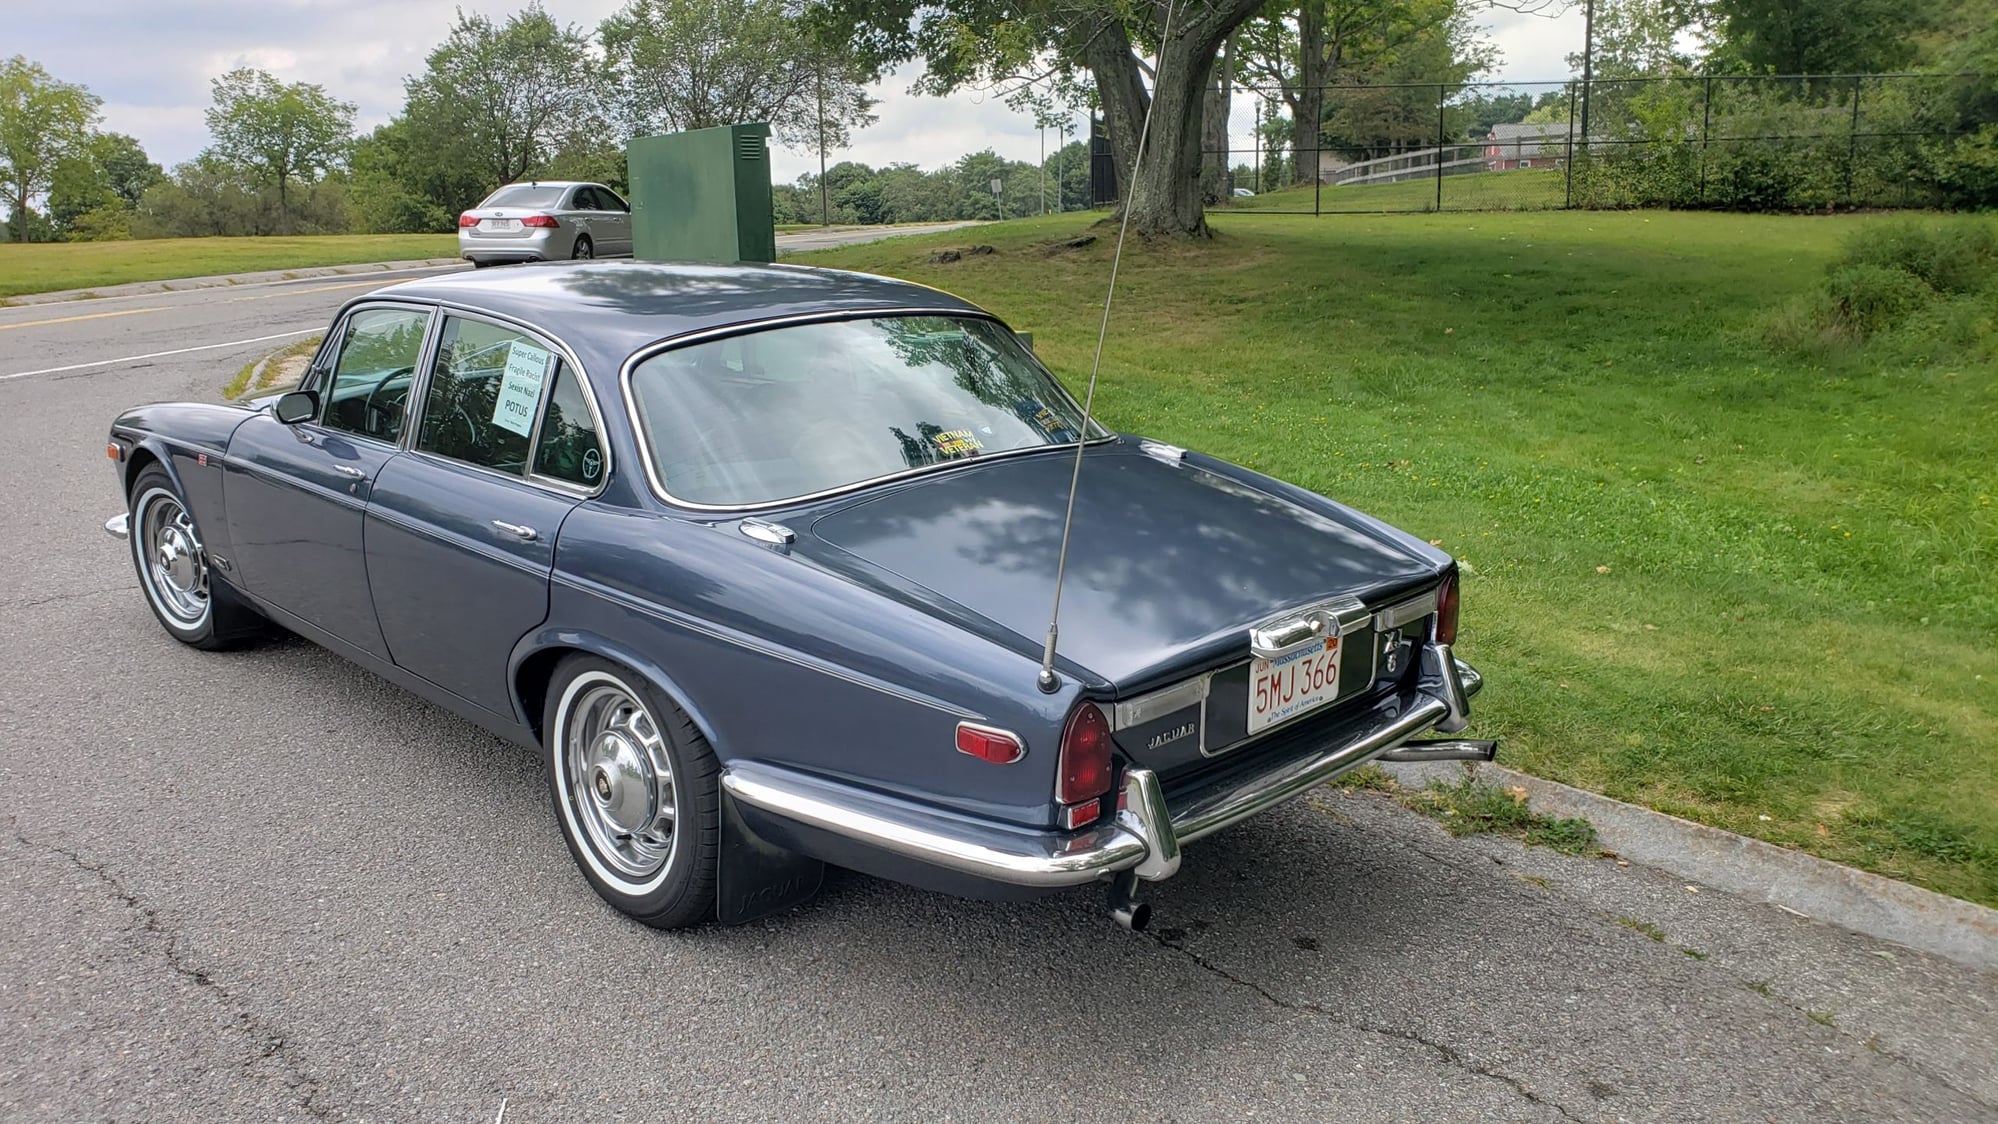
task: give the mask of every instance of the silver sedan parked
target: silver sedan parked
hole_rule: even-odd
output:
[[[499,263],[578,258],[631,256],[632,250],[630,206],[611,189],[600,184],[554,181],[507,184],[458,219],[460,254],[478,267]]]

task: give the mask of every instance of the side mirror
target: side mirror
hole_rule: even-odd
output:
[[[312,420],[317,415],[319,403],[315,391],[291,391],[282,395],[274,403],[273,414],[281,424],[293,425]]]

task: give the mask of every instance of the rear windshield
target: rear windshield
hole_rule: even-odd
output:
[[[565,188],[558,187],[515,184],[501,188],[483,202],[481,207],[552,207],[559,201]]]
[[[802,496],[920,468],[1030,448],[1074,444],[1082,428],[1081,409],[1005,327],[986,319],[937,316],[899,316],[782,327],[668,350],[637,366],[630,377],[636,412],[661,485],[676,500],[719,506],[757,504]],[[1106,434],[1092,422],[1090,438]]]

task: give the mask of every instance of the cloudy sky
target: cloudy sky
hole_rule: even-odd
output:
[[[104,100],[104,127],[137,136],[155,160],[168,166],[191,157],[208,143],[203,119],[213,75],[245,65],[271,71],[285,81],[311,81],[358,105],[358,125],[365,130],[388,119],[402,105],[402,78],[421,69],[425,55],[448,31],[457,7],[502,18],[522,4],[517,0],[141,0],[9,0],[8,33],[0,52],[24,54],[62,80],[84,84]],[[914,72],[893,74],[876,88],[879,122],[858,135],[854,146],[841,156],[875,165],[904,160],[932,168],[988,146],[1011,159],[1038,160],[1040,137],[1030,119],[991,99],[964,93],[944,100],[907,94]],[[1581,45],[1580,9],[1549,17],[1493,8],[1481,20],[1504,56],[1491,78],[1506,81],[1556,80],[1569,76],[1564,56]],[[624,0],[543,0],[556,18],[592,27]],[[816,152],[778,153],[773,169],[780,183],[817,166]],[[1231,127],[1234,145],[1247,149],[1255,111],[1249,98],[1237,97]]]

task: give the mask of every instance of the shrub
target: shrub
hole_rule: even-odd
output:
[[[1827,277],[1826,290],[1831,302],[1831,314],[1835,323],[1862,338],[1888,330],[1932,298],[1933,292],[1921,279],[1901,270],[1873,264],[1853,264],[1835,268]]]
[[[1927,287],[1941,293],[1966,293],[1982,288],[1998,270],[1998,237],[1986,222],[1939,225],[1904,222],[1863,228],[1847,241],[1837,270],[1843,267],[1871,267],[1899,272],[1920,280]]]

